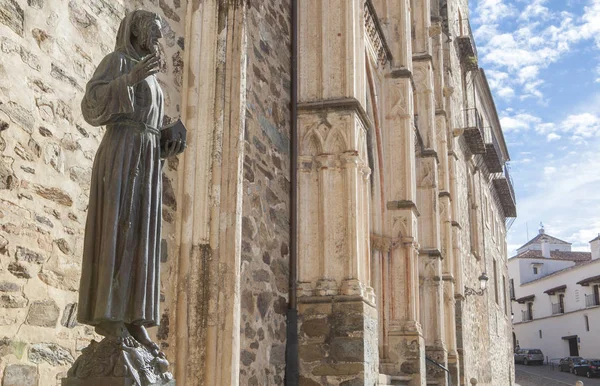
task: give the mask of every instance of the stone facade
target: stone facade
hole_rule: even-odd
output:
[[[116,31],[122,18],[128,10],[143,6],[162,15],[165,35],[161,47],[164,60],[159,78],[165,92],[167,120],[177,118],[179,114],[183,41],[183,17],[185,10],[178,1],[86,1],[8,0],[0,2],[0,124],[0,269],[1,295],[0,338],[2,342],[2,385],[56,385],[83,348],[95,337],[93,330],[76,323],[77,295],[91,168],[95,152],[104,130],[92,127],[82,119],[80,105],[84,88],[100,60],[114,48]],[[169,245],[173,236],[177,203],[175,199],[177,160],[165,166],[164,226],[163,230],[164,244]],[[163,279],[168,281],[169,269],[166,265]]]
[[[298,52],[297,133],[291,133],[292,31],[291,0],[258,1],[228,0],[183,1],[177,0],[111,1],[0,0],[0,229],[0,340],[2,384],[55,384],[95,334],[76,322],[77,293],[91,164],[103,131],[84,124],[79,107],[84,86],[100,59],[113,48],[117,25],[127,10],[143,6],[163,16],[162,69],[159,78],[165,94],[168,121],[181,117],[189,131],[187,152],[165,164],[163,203],[162,325],[153,332],[171,362],[178,385],[281,385],[286,375],[287,313],[289,299],[290,256],[297,252],[298,353],[301,385],[445,384],[449,376],[453,385],[510,385],[513,381],[510,316],[506,304],[506,219],[515,216],[514,193],[504,165],[509,159],[492,97],[469,30],[467,0],[420,2],[412,0],[298,0]],[[291,145],[297,142],[297,250],[291,251]],[[477,287],[482,271],[491,278],[484,296],[466,296],[464,287]]]

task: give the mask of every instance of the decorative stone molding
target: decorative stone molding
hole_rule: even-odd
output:
[[[392,54],[386,42],[385,37],[381,28],[377,14],[371,0],[366,0],[364,4],[364,13],[365,29],[367,41],[375,51],[377,58],[379,64],[384,65],[392,60]]]
[[[403,243],[403,239],[399,237],[397,238],[393,238],[386,236],[378,235],[371,232],[371,247],[374,249],[383,253],[387,253],[390,251],[395,249]]]

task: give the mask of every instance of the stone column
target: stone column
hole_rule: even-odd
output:
[[[299,275],[300,289],[298,301],[299,321],[299,346],[301,382],[338,385],[343,382],[365,385],[377,383],[378,366],[377,343],[377,316],[371,284],[369,221],[369,167],[367,151],[367,131],[372,130],[372,123],[365,113],[366,83],[364,15],[364,2],[360,0],[307,0],[299,3],[299,101],[298,134],[300,162],[314,162],[310,172],[301,171],[299,176],[298,219],[300,224],[298,234]],[[320,233],[311,232],[305,221],[314,224],[316,217],[320,227]],[[318,214],[312,218],[310,206],[318,208]]]
[[[421,296],[420,300],[423,329],[427,356],[445,367],[447,363],[447,350],[445,345],[444,312],[442,277],[442,253],[440,219],[440,190],[439,165],[440,161],[439,152],[444,150],[438,148],[438,132],[446,127],[438,128],[436,124],[436,111],[434,97],[434,78],[432,57],[428,54],[413,56],[413,67],[415,73],[417,112],[419,118],[418,123],[424,146],[417,161],[417,204],[421,215],[419,219],[419,237],[420,251],[419,255],[420,265],[419,269],[421,283],[420,290]],[[446,383],[446,373],[431,365],[427,365],[427,379]]]
[[[239,77],[245,70],[244,12],[242,3],[212,1],[189,2],[186,17],[186,41],[182,118],[189,131],[186,151],[179,167],[180,189],[178,193],[178,222],[180,226],[176,238],[178,247],[176,314],[171,326],[174,331],[175,373],[178,386],[213,385],[237,385],[239,381],[240,341],[240,267],[243,143],[245,119],[245,77]]]

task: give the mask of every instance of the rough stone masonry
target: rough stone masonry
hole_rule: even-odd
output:
[[[124,1],[89,0],[78,1],[42,0],[0,0],[0,309],[0,373],[3,385],[57,385],[80,352],[95,336],[92,329],[77,324],[76,317],[82,246],[92,162],[104,130],[88,126],[81,117],[80,104],[85,86],[97,64],[113,47],[119,22],[126,12],[135,8],[143,8],[157,12],[163,17],[163,32],[161,72],[158,77],[165,94],[166,122],[178,118],[182,83],[183,25],[185,6],[178,0],[146,0]],[[175,159],[165,164],[163,210],[163,281],[168,281],[171,272],[169,259],[174,230],[176,175],[179,162]],[[164,315],[159,337],[165,346],[169,336],[169,302],[161,303]],[[162,298],[168,301],[171,295],[167,290]]]

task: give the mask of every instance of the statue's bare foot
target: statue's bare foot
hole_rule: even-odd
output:
[[[158,357],[166,357],[161,351],[160,353],[160,348],[156,343],[151,340],[149,335],[146,329],[143,325],[130,324],[126,324],[127,329],[133,338],[143,345],[150,351],[153,356]]]

